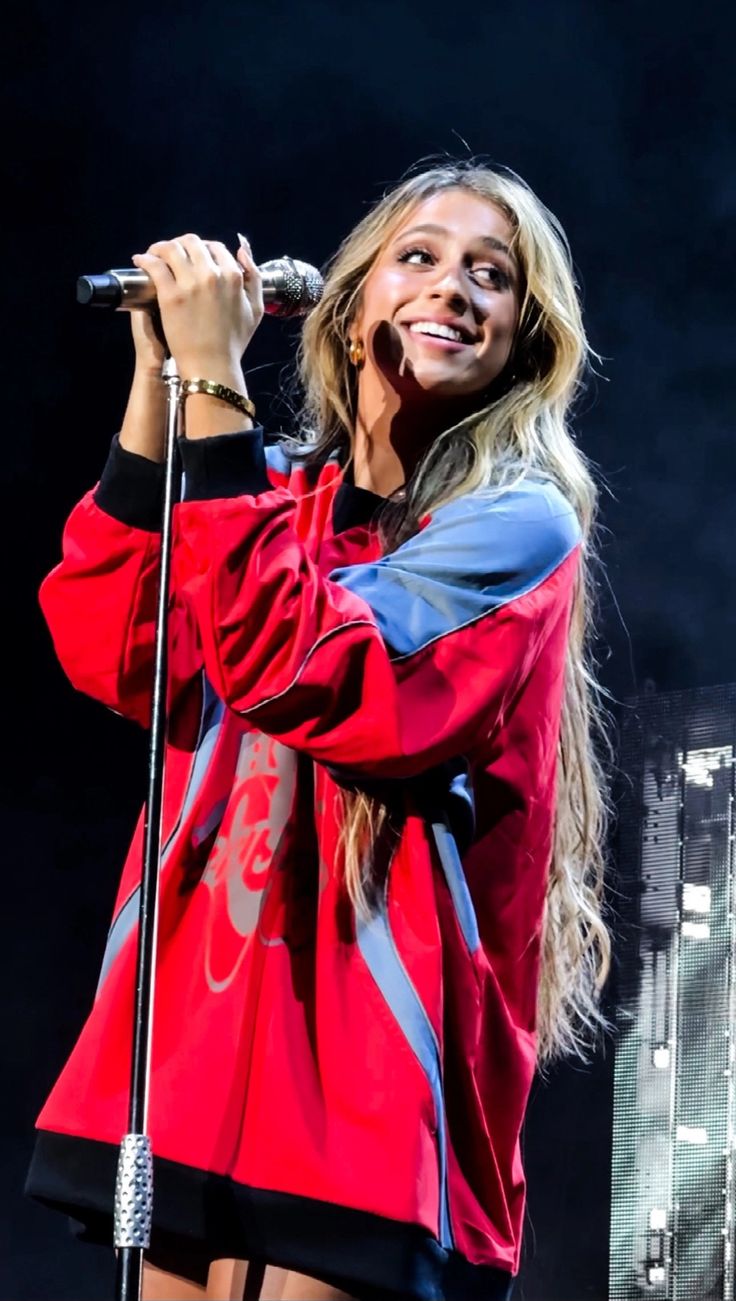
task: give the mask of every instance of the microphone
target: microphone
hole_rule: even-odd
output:
[[[258,269],[263,279],[264,308],[267,313],[282,317],[301,316],[307,314],[320,300],[323,288],[323,277],[315,267],[284,255],[260,265]],[[84,305],[119,310],[134,310],[150,307],[156,300],[155,286],[148,274],[137,268],[112,269],[102,274],[81,276],[77,279],[76,293],[77,302]]]

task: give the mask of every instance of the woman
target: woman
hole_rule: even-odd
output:
[[[186,397],[185,495],[176,509],[170,665],[170,715],[150,1123],[156,1161],[153,1234],[145,1297],[240,1296],[246,1260],[267,1264],[261,1297],[507,1297],[518,1268],[524,1197],[519,1137],[536,1062],[575,1049],[600,1019],[595,995],[607,969],[608,937],[600,915],[602,798],[589,732],[595,714],[584,655],[587,628],[586,571],[595,488],[564,423],[587,353],[565,236],[554,218],[519,178],[466,163],[415,174],[382,200],[343,243],[303,332],[301,366],[310,436],[266,451],[247,400],[241,360],[263,312],[259,275],[245,240],[235,260],[224,246],[189,235],[156,244],[134,261],[154,279],[165,334],[182,379],[213,382]],[[162,353],[149,321],[133,314],[137,359],[129,406],[98,487],[71,514],[61,564],[46,580],[41,599],[63,665],[75,685],[145,724],[148,719],[162,470]],[[87,1234],[108,1241],[117,1145],[125,1126],[141,827],[125,867],[93,1013],[41,1116],[30,1192],[81,1220]]]

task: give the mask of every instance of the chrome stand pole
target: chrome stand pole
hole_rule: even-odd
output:
[[[143,1269],[143,1253],[150,1245],[153,1197],[153,1163],[151,1143],[146,1133],[149,1089],[157,936],[159,869],[160,861],[166,728],[168,637],[168,613],[171,566],[173,507],[178,488],[176,440],[181,431],[180,379],[172,358],[165,361],[162,374],[167,386],[165,478],[155,649],[147,795],[144,828],[144,846],[139,917],[128,1128],[120,1145],[114,1207],[114,1244],[117,1256],[116,1301],[140,1301]]]

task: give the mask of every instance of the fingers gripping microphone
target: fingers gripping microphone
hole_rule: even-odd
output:
[[[311,265],[285,256],[259,265],[263,283],[264,308],[267,313],[283,317],[306,315],[318,302],[322,293],[323,281],[319,271]],[[79,304],[118,310],[132,310],[150,307],[156,300],[155,288],[149,276],[137,268],[111,270],[103,274],[81,276],[77,281],[76,297]]]

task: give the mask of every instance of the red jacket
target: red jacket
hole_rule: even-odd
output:
[[[411,1296],[471,1295],[489,1268],[518,1270],[524,1199],[519,1135],[535,1066],[535,1018],[542,918],[551,845],[561,691],[581,532],[571,507],[550,481],[528,479],[499,497],[479,490],[440,508],[399,549],[382,557],[372,516],[380,500],[345,483],[336,459],[310,475],[273,447],[265,462],[260,431],[183,444],[186,497],[176,508],[170,653],[170,714],[160,886],[160,923],[149,1130],[160,1167],[187,1188],[226,1188],[243,1232],[232,1254],[253,1251],[248,1216],[267,1208],[270,1260],[310,1271],[294,1208],[320,1215],[323,1270],[345,1277],[339,1235],[373,1245],[359,1271],[365,1282],[388,1286],[389,1239],[407,1265],[402,1285]],[[44,582],[41,599],[60,660],[75,686],[145,725],[148,719],[159,539],[151,514],[160,489],[160,470],[115,447],[100,485],[74,509],[65,532],[63,561]],[[131,1009],[142,835],[139,823],[124,869],[94,1008],[38,1122],[48,1141],[112,1153],[126,1127]],[[389,801],[399,834],[379,906],[370,922],[357,921],[344,890],[338,839],[342,788],[364,785]],[[63,1194],[49,1154],[30,1181],[34,1194],[68,1207],[102,1209],[98,1187]],[[163,1194],[153,1220],[173,1224],[178,1214]]]

